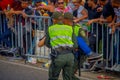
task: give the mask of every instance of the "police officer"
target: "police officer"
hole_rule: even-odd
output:
[[[73,29],[75,28],[71,26],[73,26],[73,15],[71,13],[67,12],[65,13],[64,14],[64,18],[63,22],[65,25],[69,25],[68,26],[73,28]],[[72,80],[81,80],[75,76],[75,74],[78,68],[78,61],[75,55],[76,55],[76,51],[74,54],[75,59],[74,57],[74,64],[72,70]],[[75,29],[74,32],[73,30],[74,34],[76,33]]]
[[[73,71],[77,71],[78,65],[78,60],[79,62],[79,67],[80,69],[80,65],[85,61],[87,55],[89,60],[90,59],[98,58],[98,59],[102,57],[102,55],[98,55],[91,50],[87,44],[86,45],[87,39],[85,33],[85,32],[80,25],[76,24],[73,24],[73,15],[71,13],[67,12],[65,13],[64,14],[64,21],[63,19],[64,24],[69,25],[71,28],[73,25],[74,33],[76,36],[78,44],[80,50],[79,51],[75,53],[75,61],[74,59],[75,63],[74,61]],[[74,73],[73,75],[73,80],[80,80],[78,78],[74,76]],[[81,53],[83,53],[84,51],[84,54],[81,55]],[[81,56],[81,60],[80,58]],[[78,53],[80,54],[77,54]]]
[[[51,49],[52,47],[51,58],[51,64],[49,68],[49,80],[58,80],[59,75],[61,71],[62,70],[63,70],[62,75],[63,73],[63,80],[72,80],[72,69],[74,62],[73,48],[76,48],[77,47],[77,43],[75,43],[76,39],[75,41],[76,38],[73,33],[73,31],[72,27],[71,27],[67,25],[63,25],[62,21],[63,19],[63,14],[60,12],[54,12],[52,16],[53,20],[53,22],[54,24],[48,28],[48,33],[47,31],[45,42],[46,46],[50,47]]]

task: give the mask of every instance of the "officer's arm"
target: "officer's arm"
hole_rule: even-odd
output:
[[[72,40],[74,44],[73,46],[75,49],[78,48],[77,39],[75,34],[73,32],[72,36]]]
[[[45,41],[46,37],[44,37],[39,41],[38,46],[39,47],[41,47],[45,45]]]
[[[87,44],[89,44],[88,37],[87,39],[85,31],[81,28],[79,30],[79,36],[80,36],[84,39]]]
[[[49,48],[51,48],[50,42],[50,38],[48,32],[46,32],[46,34],[45,45]]]

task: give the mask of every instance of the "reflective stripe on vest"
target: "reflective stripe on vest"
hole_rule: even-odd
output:
[[[73,45],[68,44],[70,45],[66,44],[60,44],[58,45],[53,47],[53,49],[54,49],[58,48],[62,46],[63,47],[73,47]]]
[[[61,38],[65,39],[66,38],[70,40],[72,40],[72,38],[68,36],[58,36],[51,38],[51,41],[53,41],[57,39]]]
[[[57,48],[62,46],[63,47],[67,47],[65,46],[69,47],[73,47],[72,37],[73,31],[72,27],[67,25],[61,25],[55,24],[57,25],[50,26],[49,29],[50,43],[52,47],[53,48]]]

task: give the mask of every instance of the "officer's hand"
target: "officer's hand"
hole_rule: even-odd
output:
[[[38,46],[39,47],[41,47],[45,45],[45,41],[46,37],[45,37],[39,41]]]

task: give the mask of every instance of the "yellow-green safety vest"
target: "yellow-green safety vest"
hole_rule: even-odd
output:
[[[77,36],[79,36],[79,34],[85,37],[86,36],[85,32],[79,24],[77,24],[73,26],[75,28],[73,28],[74,30],[74,34]]]
[[[72,37],[73,31],[72,27],[67,25],[65,25],[61,24],[63,25],[57,24],[50,26],[48,30],[49,31],[50,41],[50,45],[51,45],[53,49],[61,47],[73,47]]]

